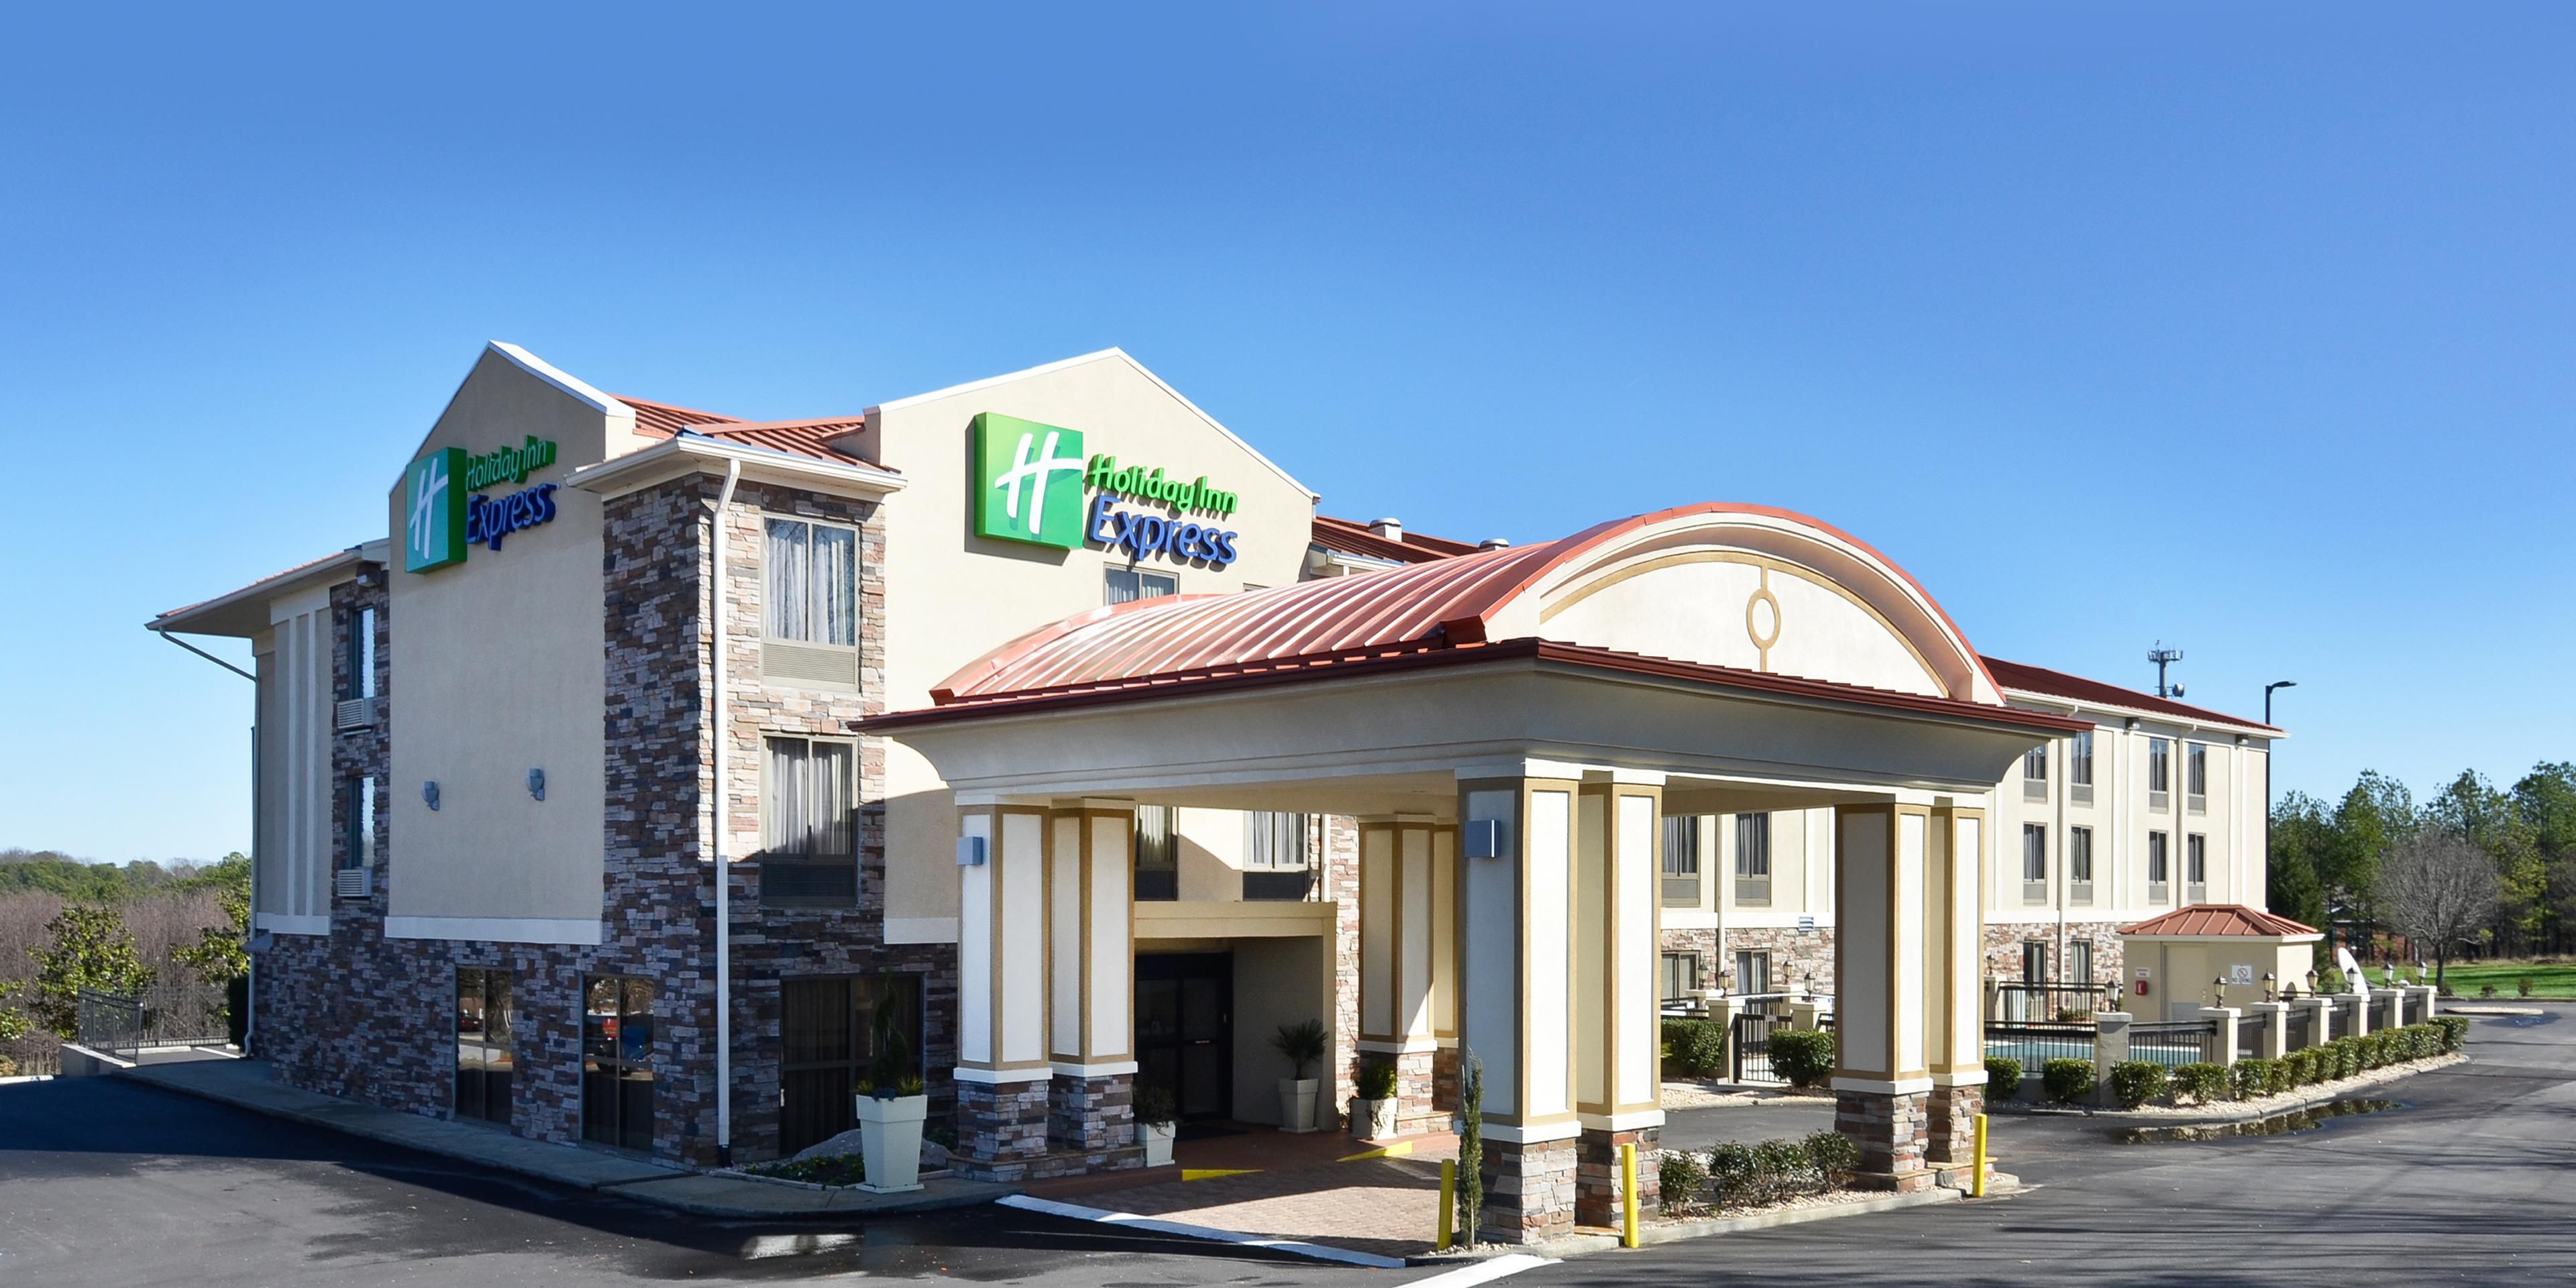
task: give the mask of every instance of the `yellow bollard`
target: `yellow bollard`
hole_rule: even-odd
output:
[[[1453,1240],[1456,1176],[1456,1160],[1443,1160],[1441,1164],[1439,1210],[1436,1248],[1441,1251],[1448,1250]]]
[[[1620,1145],[1622,1173],[1623,1246],[1632,1249],[1640,1247],[1639,1226],[1639,1198],[1637,1174],[1636,1147],[1632,1142]]]
[[[1970,1192],[1972,1197],[1983,1198],[1986,1193],[1988,1161],[1988,1120],[1985,1114],[1980,1113],[1974,1120],[1974,1153]]]

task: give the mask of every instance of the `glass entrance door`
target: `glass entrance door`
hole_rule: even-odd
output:
[[[1184,1119],[1223,1119],[1232,1117],[1232,966],[1230,954],[1147,954],[1136,958],[1136,1018],[1140,1084],[1169,1088]]]

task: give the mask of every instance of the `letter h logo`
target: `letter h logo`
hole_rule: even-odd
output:
[[[467,498],[463,474],[468,455],[462,449],[450,448],[432,452],[416,461],[406,470],[402,485],[404,520],[402,531],[404,566],[410,572],[426,572],[464,561],[467,551],[465,514]]]
[[[972,429],[977,459],[976,532],[982,536],[1074,550],[1082,541],[1082,474],[1086,462],[1082,432],[992,413],[977,414]]]

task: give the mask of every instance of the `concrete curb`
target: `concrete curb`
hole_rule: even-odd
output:
[[[1650,1246],[1846,1217],[1876,1214],[1959,1201],[1968,1196],[1957,1190],[1938,1188],[1906,1194],[1891,1194],[1852,1202],[1691,1221],[1640,1223],[1640,1243]],[[1470,1264],[1496,1256],[1530,1252],[1552,1258],[1584,1256],[1621,1249],[1619,1238],[1608,1233],[1566,1236],[1523,1247],[1502,1245],[1483,1251],[1420,1254],[1406,1258],[1407,1266],[1440,1266]],[[1993,1192],[1991,1198],[2017,1191],[2017,1185]]]
[[[1997,1116],[2088,1120],[2114,1127],[2139,1127],[2227,1125],[2256,1121],[2313,1108],[2415,1076],[2472,1062],[2473,1056],[2463,1051],[2392,1069],[2374,1070],[2337,1083],[2334,1090],[2301,1095],[2295,1101],[2280,1101],[2253,1108],[2227,1107],[2206,1112],[2143,1114],[2114,1110],[2096,1110],[2038,1107],[2018,1108]]]

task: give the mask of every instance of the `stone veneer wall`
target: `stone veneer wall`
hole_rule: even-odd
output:
[[[1334,1074],[1329,1105],[1318,1106],[1318,1127],[1329,1130],[1340,1124],[1350,1102],[1355,1096],[1358,1067],[1359,895],[1358,832],[1356,816],[1330,815],[1323,816],[1323,886],[1319,897],[1336,902],[1336,921],[1333,951],[1336,1008],[1331,1066]]]
[[[1768,951],[1771,956],[1772,992],[1790,991],[1794,985],[1830,995],[1833,991],[1835,976],[1835,944],[1833,927],[1823,926],[1806,932],[1795,928],[1748,928],[1720,931],[1705,929],[1663,929],[1659,937],[1662,952],[1695,952],[1701,955],[1703,987],[1717,987],[1721,971],[1732,968],[1736,951]],[[1741,991],[1741,981],[1729,983],[1729,991]]]
[[[392,854],[382,811],[394,784],[379,789],[378,864],[369,898],[333,901],[329,936],[278,935],[259,961],[258,1048],[293,1085],[431,1116],[447,1116],[453,1096],[454,971],[463,966],[513,971],[518,1045],[511,1129],[539,1140],[579,1139],[581,987],[587,974],[630,974],[656,984],[655,1154],[701,1164],[714,1163],[713,886],[701,846],[711,824],[712,763],[705,716],[709,653],[705,622],[713,480],[692,476],[606,503],[607,692],[604,941],[597,947],[382,938]],[[725,525],[731,582],[728,667],[733,684],[730,775],[737,861],[756,852],[761,738],[768,731],[845,735],[847,721],[873,712],[882,688],[884,532],[873,504],[745,484]],[[954,1110],[956,957],[953,945],[884,945],[883,745],[861,739],[860,898],[856,908],[766,908],[758,903],[758,862],[735,863],[735,1141],[738,1162],[774,1154],[778,1115],[779,985],[789,978],[889,971],[924,977],[923,1063],[937,1123]],[[864,696],[765,689],[758,681],[761,516],[749,508],[848,522],[860,528]],[[381,569],[333,591],[339,631],[362,605],[377,608],[379,688],[386,714],[374,728],[335,739],[335,771],[384,774],[393,689],[392,627]]]
[[[2049,943],[2053,967],[2062,972],[2065,968],[2066,946],[2082,941],[2092,944],[2092,982],[2121,986],[2126,978],[2125,945],[2118,933],[2119,921],[2067,921],[2062,927],[2055,921],[1987,923],[1984,930],[1985,964],[1987,977],[2010,981],[2022,978],[2022,945],[2031,939]]]

